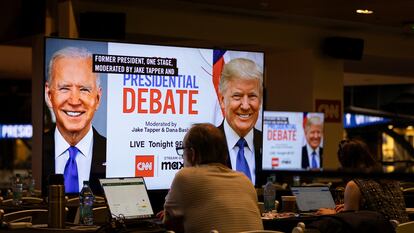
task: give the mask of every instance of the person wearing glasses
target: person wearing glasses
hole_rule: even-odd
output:
[[[237,58],[230,61],[224,65],[219,84],[219,100],[221,108],[225,118],[222,124],[218,127],[225,135],[228,148],[228,158],[227,165],[234,170],[242,172],[255,184],[260,180],[257,176],[260,172],[262,163],[262,157],[260,153],[262,138],[261,132],[253,127],[257,122],[262,101],[263,89],[262,73],[254,61],[243,58]]]
[[[183,142],[183,147],[177,148],[177,153],[183,157],[184,161],[184,168],[177,172],[165,200],[163,221],[167,228],[176,232],[209,232],[216,230],[221,233],[232,232],[238,232],[252,230],[261,230],[263,227],[261,218],[257,203],[257,195],[254,186],[246,176],[239,172],[234,171],[226,166],[227,160],[227,148],[226,141],[222,132],[212,124],[205,123],[201,124],[194,124],[185,135]]]
[[[396,220],[402,223],[408,221],[404,199],[399,182],[389,179],[357,178],[351,180],[346,184],[344,196],[344,204],[338,205],[335,209],[321,209],[317,212],[320,214],[334,214],[341,211],[345,211],[370,210],[380,212],[387,220]],[[343,170],[346,171],[358,171],[371,172],[380,171],[381,168],[379,164],[374,158],[370,152],[367,145],[363,141],[357,140],[344,140],[339,143],[337,155]]]

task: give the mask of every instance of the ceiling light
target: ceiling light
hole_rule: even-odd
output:
[[[388,129],[391,129],[389,130],[393,129],[393,125],[388,125]]]
[[[361,14],[373,14],[373,11],[372,10],[364,9],[358,9],[357,8],[356,13]]]

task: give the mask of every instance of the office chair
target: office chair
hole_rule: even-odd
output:
[[[406,205],[406,207],[412,207],[410,208],[414,207],[414,187],[408,187],[410,188],[406,188],[402,189],[403,194]]]
[[[44,209],[30,209],[28,210],[22,210],[4,214],[3,217],[2,221],[8,223],[19,222],[29,222],[33,224],[47,224],[48,222],[48,210]]]
[[[282,233],[284,232],[269,230],[250,230],[252,231],[248,231],[238,232],[241,233]]]
[[[321,233],[318,229],[310,228],[306,228],[305,223],[301,222],[299,222],[296,227],[293,228],[291,232],[292,233]]]
[[[109,222],[110,221],[110,217],[109,210],[107,207],[108,206],[102,206],[100,207],[96,207],[91,210],[93,211],[94,223],[96,225],[102,225]]]
[[[324,186],[329,187],[333,184],[330,182],[326,183],[316,182],[314,183],[303,183],[302,186],[307,186],[311,187],[316,186]]]
[[[399,224],[398,224],[395,230],[396,230],[396,233],[413,233],[414,231],[414,221],[409,221],[411,222],[407,222]]]
[[[23,197],[21,198],[22,204],[40,204],[44,202],[44,200],[43,198],[35,197]],[[0,204],[6,205],[10,205],[13,204],[13,198],[11,198],[4,200],[0,201]]]
[[[79,197],[70,198],[66,197],[66,202],[68,206],[79,206],[80,201],[79,198]],[[94,196],[95,200],[94,199],[94,204],[98,204],[99,206],[99,204],[103,205],[105,202],[105,198],[101,196]]]
[[[409,192],[414,193],[414,187],[409,187],[407,188],[403,188],[402,191],[405,192]]]
[[[414,182],[412,182],[402,181],[401,183],[400,181],[400,186],[402,190],[410,188],[414,188]]]

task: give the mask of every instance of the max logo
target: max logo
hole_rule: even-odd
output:
[[[135,175],[136,177],[140,176],[145,177],[153,177],[154,175],[154,157],[153,155],[149,155],[147,156],[136,156],[135,163]]]

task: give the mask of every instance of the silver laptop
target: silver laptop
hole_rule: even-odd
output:
[[[154,214],[149,198],[147,190],[145,185],[144,178],[140,177],[136,177],[132,178],[111,178],[99,179],[102,188],[109,208],[110,213],[113,218],[121,218],[127,220],[143,219],[147,219],[152,218]]]
[[[315,212],[321,208],[335,208],[335,203],[331,193],[329,187],[323,186],[312,187],[306,186],[300,186],[298,187],[291,187],[292,194],[296,197],[296,201],[298,209],[300,213],[308,213]]]

